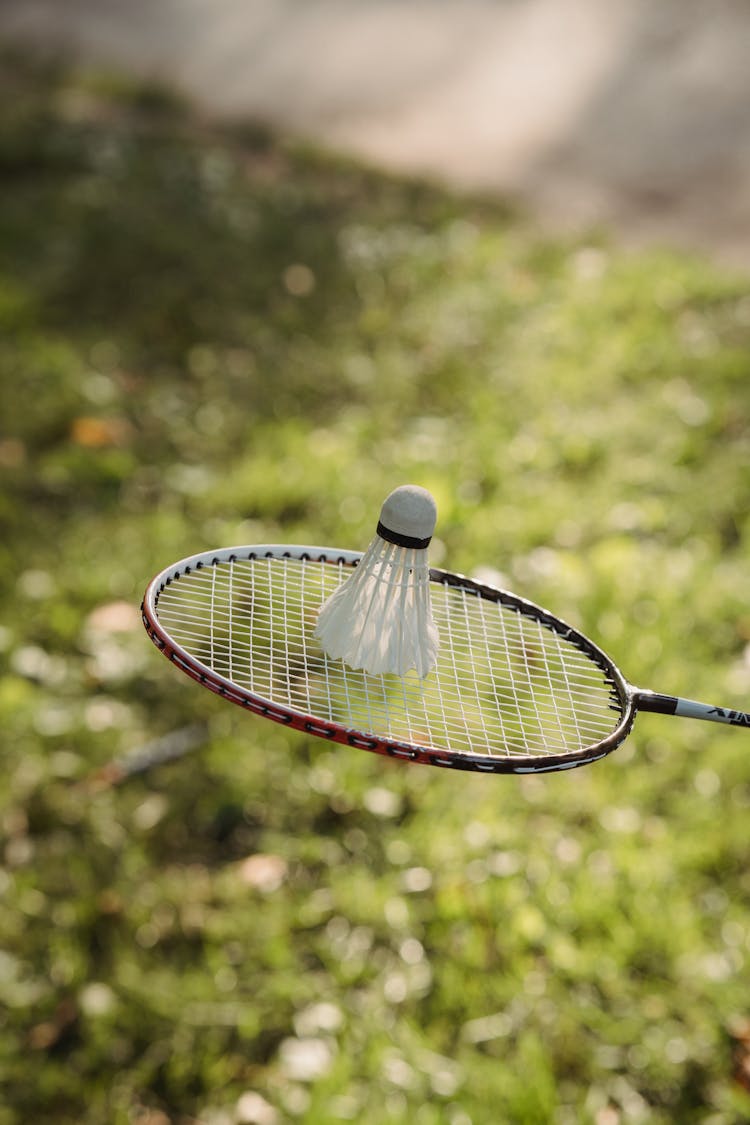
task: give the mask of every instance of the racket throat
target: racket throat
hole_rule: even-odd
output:
[[[637,710],[662,714],[676,715],[679,698],[646,690],[639,690],[634,693],[634,700]]]

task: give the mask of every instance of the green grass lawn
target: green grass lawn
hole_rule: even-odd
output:
[[[673,252],[623,253],[602,236],[555,242],[500,206],[397,180],[281,142],[255,126],[217,128],[159,91],[4,57],[0,81],[0,303],[1,722],[0,1125],[321,1125],[350,1120],[362,1125],[739,1125],[750,1120],[750,1099],[736,1079],[738,1029],[750,1014],[750,742],[749,732],[645,715],[618,753],[587,769],[541,778],[485,778],[401,765],[285,731],[225,705],[172,669],[148,643],[137,608],[148,578],[170,562],[205,548],[258,541],[366,546],[384,495],[407,480],[430,487],[440,506],[433,562],[468,574],[483,569],[587,631],[639,686],[750,708],[750,281]],[[196,742],[190,755],[113,786],[100,780],[108,764],[188,726]]]

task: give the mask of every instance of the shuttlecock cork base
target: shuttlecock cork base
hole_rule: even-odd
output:
[[[326,655],[333,659],[343,659],[351,668],[375,675],[393,673],[404,677],[412,668],[423,679],[436,663],[439,641],[431,609],[427,550],[435,528],[437,513],[435,501],[428,491],[416,485],[405,485],[394,490],[383,503],[376,532],[353,574],[329,597],[320,610],[315,633]]]

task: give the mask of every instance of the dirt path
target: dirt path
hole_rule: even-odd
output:
[[[557,231],[607,223],[629,242],[666,242],[704,250],[721,260],[750,269],[750,4],[737,0],[527,0],[65,0],[0,0],[0,36],[71,49],[82,57],[171,81],[213,112],[254,117],[397,170],[425,173],[460,187],[488,189],[521,200],[545,223]]]

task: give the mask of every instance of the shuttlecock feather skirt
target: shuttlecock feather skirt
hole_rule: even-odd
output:
[[[426,676],[436,662],[439,640],[430,605],[429,572],[426,550],[401,547],[376,536],[369,545],[353,574],[329,597],[320,610],[315,633],[327,655],[334,659],[342,659],[352,668],[375,674],[393,673],[403,676],[414,667],[420,677]]]

